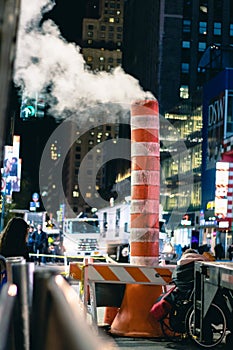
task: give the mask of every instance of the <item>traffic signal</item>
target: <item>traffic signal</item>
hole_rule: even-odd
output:
[[[27,120],[31,118],[42,118],[44,117],[45,105],[45,101],[43,95],[40,95],[36,94],[35,98],[31,97],[25,97],[22,101],[20,111],[20,118],[24,120]]]
[[[32,98],[24,98],[24,100],[22,102],[20,110],[20,118],[24,120],[26,120],[32,117],[35,117],[36,115],[36,99]]]
[[[36,110],[36,117],[41,118],[45,117],[44,116],[45,107],[45,103],[44,99],[42,95],[39,95],[37,99]]]

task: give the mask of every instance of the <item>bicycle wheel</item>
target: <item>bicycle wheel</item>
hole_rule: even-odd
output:
[[[187,323],[189,335],[194,342],[202,347],[206,348],[210,348],[215,346],[220,343],[223,339],[226,333],[227,324],[225,314],[219,306],[215,304],[211,304],[209,309],[203,321],[202,337],[201,339],[200,328],[197,324],[194,330],[194,310],[192,310]],[[199,320],[199,315],[197,315]]]

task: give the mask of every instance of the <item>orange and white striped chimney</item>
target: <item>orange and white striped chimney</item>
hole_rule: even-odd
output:
[[[159,132],[159,109],[157,100],[146,100],[144,101],[135,101],[131,106],[131,217],[131,223],[130,244],[131,258],[130,263],[138,265],[158,265],[159,251],[159,211],[160,189],[160,155]]]

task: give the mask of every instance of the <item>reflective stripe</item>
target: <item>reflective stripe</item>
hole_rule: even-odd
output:
[[[148,157],[149,156],[157,157],[157,160],[155,157],[154,161],[159,161],[160,157],[160,145],[157,143],[159,142],[135,142],[135,144],[132,144],[131,149],[131,157],[140,156]],[[134,160],[135,162],[135,159]]]
[[[134,185],[159,185],[160,183],[160,172],[158,171],[138,170],[140,171],[132,171],[131,174],[131,180]]]
[[[112,264],[105,265],[97,263],[99,264],[90,264],[85,267],[85,273],[87,273],[87,277],[90,282],[102,282],[104,281],[113,283],[115,282],[131,284],[131,283],[163,285],[171,282],[171,278],[172,274],[174,268],[170,267],[163,267],[139,266],[118,264],[110,265]]]

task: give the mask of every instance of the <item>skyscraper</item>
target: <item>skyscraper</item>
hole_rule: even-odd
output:
[[[199,63],[206,49],[218,44],[223,48],[233,44],[233,3],[229,0],[179,0],[175,1],[169,0],[148,0],[146,4],[136,0],[127,0],[125,11],[125,34],[123,64],[126,71],[137,77],[143,87],[151,90],[159,101],[161,113],[165,113],[182,101],[194,95],[203,85],[206,80],[206,71],[209,67],[200,67]],[[217,73],[212,69],[212,74]]]
[[[91,202],[96,191],[100,191],[106,200],[110,199],[110,190],[115,180],[118,170],[117,166],[111,161],[103,165],[104,154],[102,148],[97,146],[107,140],[116,144],[119,133],[120,123],[111,123],[109,117],[109,124],[100,125],[97,127],[91,127],[91,114],[88,121],[90,128],[84,135],[77,135],[77,140],[70,150],[66,160],[66,167],[67,171],[65,177],[64,186],[67,199],[74,212],[87,211],[90,206],[87,202]],[[124,0],[86,0],[86,12],[83,20],[81,46],[81,51],[85,60],[86,68],[94,73],[104,71],[111,72],[112,69],[122,64],[123,23],[124,13]],[[86,155],[90,166],[85,179],[87,184],[85,193],[81,193],[80,187],[78,181],[78,176],[81,163]],[[92,180],[95,175],[95,169],[99,169],[96,174],[94,185]]]

